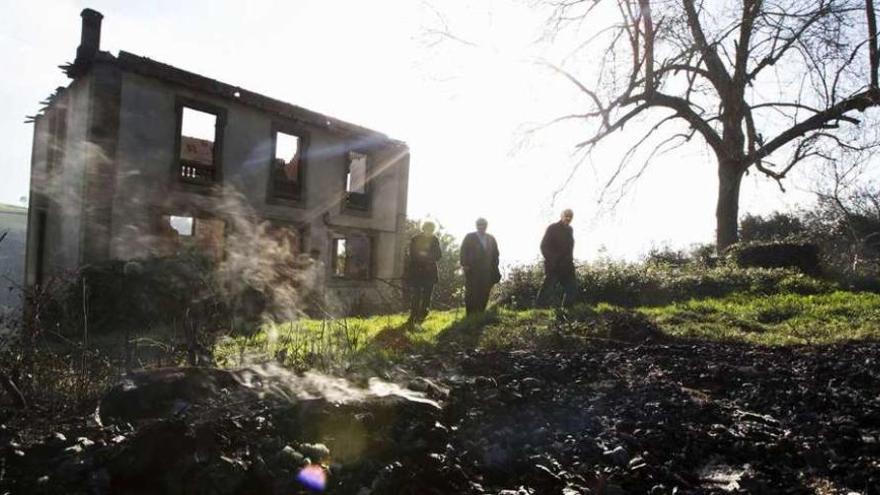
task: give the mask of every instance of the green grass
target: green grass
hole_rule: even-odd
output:
[[[290,366],[317,367],[349,366],[364,361],[393,359],[403,354],[423,352],[439,348],[447,349],[514,347],[524,343],[530,331],[548,332],[551,312],[544,310],[518,311],[498,308],[474,317],[465,317],[462,309],[431,312],[425,321],[417,324],[408,324],[406,314],[383,315],[366,318],[343,318],[335,320],[301,320],[293,322],[264,324],[254,335],[224,338],[215,348],[215,360],[224,365],[239,365],[272,356]]]
[[[880,295],[871,293],[854,293],[838,291],[826,294],[806,295],[782,294],[758,297],[750,296],[732,296],[720,299],[696,300],[655,308],[645,308],[640,310],[655,320],[668,335],[683,338],[734,341],[765,345],[824,344],[850,340],[880,339]]]
[[[465,318],[463,310],[435,311],[421,324],[409,325],[404,314],[326,321],[310,320],[264,325],[255,335],[227,338],[216,347],[215,356],[221,364],[236,366],[271,356],[293,367],[350,367],[357,364],[386,363],[406,354],[417,354],[434,350],[489,349],[522,349],[567,346],[582,341],[578,335],[567,334],[564,325],[559,325],[552,311],[497,308],[480,316]],[[656,322],[666,335],[673,338],[739,342],[764,345],[823,344],[852,340],[880,339],[880,294],[839,292],[814,295],[785,294],[766,296],[736,295],[715,299],[694,300],[665,306],[635,309]],[[581,310],[578,317],[588,321],[596,315],[619,308],[605,304]]]

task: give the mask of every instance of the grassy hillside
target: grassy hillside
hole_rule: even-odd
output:
[[[465,318],[462,310],[432,312],[424,323],[411,326],[403,314],[326,321],[304,320],[280,324],[266,324],[255,335],[230,338],[218,344],[216,356],[223,364],[236,365],[252,359],[272,357],[296,367],[346,365],[363,360],[384,359],[433,350],[482,349],[514,349],[570,347],[595,339],[705,340],[748,343],[768,346],[834,343],[855,340],[880,340],[880,294],[837,292],[816,295],[783,294],[768,296],[739,295],[629,310],[605,304],[581,307],[561,315],[549,310],[522,310],[498,309],[476,318]]]

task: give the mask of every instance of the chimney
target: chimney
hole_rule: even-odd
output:
[[[97,54],[100,48],[101,23],[103,18],[102,14],[92,9],[87,8],[81,11],[82,22],[81,26],[81,41],[76,54],[76,62],[88,62],[93,60]]]

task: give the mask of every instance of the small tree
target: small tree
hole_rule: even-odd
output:
[[[867,177],[867,157],[857,157],[849,162],[839,161],[827,168],[816,189],[817,203],[815,207],[805,212],[803,216],[812,235],[823,245],[826,256],[843,271],[855,273],[863,272],[876,276],[877,269],[880,265],[880,194],[876,182]]]

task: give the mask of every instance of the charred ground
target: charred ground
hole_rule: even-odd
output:
[[[99,427],[90,408],[59,420],[6,413],[2,430],[2,485],[9,493],[311,493],[295,479],[300,468],[311,462],[327,466],[327,493],[537,493],[876,493],[880,482],[880,346],[874,340],[815,345],[760,345],[731,340],[726,342],[671,336],[669,318],[619,309],[556,315],[497,313],[475,321],[459,321],[436,335],[436,345],[421,345],[424,329],[388,326],[371,340],[396,346],[396,360],[380,370],[374,358],[349,367],[344,390],[361,390],[347,399],[329,398],[318,389],[308,393],[291,393],[292,382],[303,392],[315,374],[265,372],[265,366],[234,371],[199,369],[142,372],[102,398]],[[373,392],[367,377],[382,375],[391,391]],[[840,310],[856,327],[877,316],[876,311],[858,316]],[[392,384],[404,386],[418,394],[394,390]],[[761,332],[760,326],[745,326],[750,332]]]

